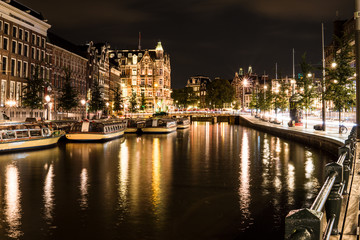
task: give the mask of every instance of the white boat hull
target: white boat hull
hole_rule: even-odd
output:
[[[179,124],[178,126],[177,124],[177,129],[185,129],[190,127],[190,124],[184,124],[186,125]]]
[[[82,132],[76,133],[70,133],[66,134],[66,138],[69,140],[76,141],[105,141],[120,137],[124,135],[124,130],[123,130],[121,131],[120,131],[112,133],[94,133],[88,132],[80,133]]]
[[[57,136],[55,137],[35,138],[27,138],[23,140],[2,141],[0,144],[0,152],[5,152],[14,151],[25,150],[41,148],[49,147],[56,144],[61,136]]]
[[[176,131],[177,127],[175,126],[173,127],[168,127],[170,128],[164,127],[146,127],[141,129],[142,132],[145,133],[168,133]]]

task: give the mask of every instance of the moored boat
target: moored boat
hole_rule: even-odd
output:
[[[175,119],[165,118],[150,118],[145,121],[145,126],[140,130],[144,133],[168,133],[176,131],[177,128],[176,121]]]
[[[121,120],[93,120],[89,121],[85,120],[74,124],[66,135],[66,139],[73,141],[105,141],[120,137],[124,135],[124,131],[126,127],[126,122]]]
[[[177,125],[177,129],[185,129],[190,127],[190,119],[186,117],[180,117],[182,118],[177,118],[176,121]]]
[[[141,132],[141,128],[145,126],[145,121],[144,119],[128,118],[129,119],[125,119],[126,123],[126,126],[125,133],[137,133]]]
[[[60,137],[64,135],[64,131],[54,131],[46,126],[40,123],[18,123],[14,124],[6,124],[0,125],[0,153],[7,152],[16,151],[20,151],[38,149],[54,146],[56,145]]]

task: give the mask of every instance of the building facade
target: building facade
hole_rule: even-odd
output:
[[[161,42],[158,43],[155,49],[139,50],[113,50],[109,51],[109,55],[111,62],[117,63],[117,68],[120,72],[120,83],[122,91],[122,97],[124,100],[125,112],[129,105],[129,99],[133,92],[135,92],[137,97],[137,102],[140,103],[141,97],[145,96],[146,105],[145,112],[152,112],[165,111],[172,106],[171,91],[171,75],[170,56],[164,52]]]
[[[15,1],[9,0],[2,0],[0,3],[0,55],[1,65],[0,78],[1,82],[0,89],[0,109],[13,119],[23,119],[30,116],[30,110],[22,107],[22,98],[23,90],[27,83],[27,78],[31,77],[34,68],[39,66],[40,74],[44,77],[49,74],[50,70],[49,66],[45,64],[46,54],[47,30],[51,27],[41,13],[35,11]],[[34,117],[43,117],[43,111],[35,110]]]
[[[207,86],[211,81],[212,80],[208,77],[199,75],[199,76],[190,77],[187,82],[186,88],[187,87],[192,88],[195,96],[198,100],[198,102],[197,106],[200,108],[205,108],[207,107],[206,100],[206,95],[207,93],[206,88]]]

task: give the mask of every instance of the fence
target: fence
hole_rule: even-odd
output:
[[[314,239],[318,240],[323,239],[329,239],[331,235],[337,235],[339,232],[338,227],[339,223],[342,203],[344,194],[348,194],[349,182],[350,175],[353,170],[354,162],[356,151],[356,127],[353,127],[348,138],[343,146],[339,148],[339,157],[337,161],[326,165],[325,169],[327,177],[320,191],[310,208],[299,209],[290,211],[285,220],[285,239],[291,240],[302,239]]]

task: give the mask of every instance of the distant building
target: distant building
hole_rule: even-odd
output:
[[[81,99],[86,99],[86,71],[88,60],[84,57],[82,55],[79,47],[62,38],[51,32],[48,32],[47,51],[51,68],[51,73],[45,78],[50,80],[50,88],[46,89],[47,93],[50,97],[51,105],[51,112],[50,119],[58,119],[64,116],[69,117],[79,118],[85,113],[85,107],[80,104]],[[57,100],[60,95],[65,82],[65,71],[70,71],[70,77],[73,88],[77,91],[79,98],[79,108],[73,109],[70,114],[60,111]]]
[[[252,95],[254,88],[255,85],[260,83],[259,82],[258,75],[252,72],[252,68],[250,65],[248,71],[246,74],[241,67],[238,72],[236,72],[234,77],[231,82],[231,84],[234,88],[235,92],[235,100],[233,106],[237,105],[241,106],[241,109],[244,110],[248,109],[251,101]]]
[[[134,90],[138,99],[138,103],[140,103],[141,96],[144,95],[146,100],[146,112],[161,111],[165,111],[172,105],[171,92],[171,73],[170,56],[164,52],[161,42],[158,43],[155,49],[135,50],[110,50],[109,55],[111,62],[117,62],[120,73],[120,79],[122,91],[122,97],[124,98],[125,106],[128,106],[128,100]]]
[[[198,107],[201,108],[206,108],[207,104],[206,103],[206,96],[207,92],[206,91],[206,87],[211,81],[212,80],[208,77],[199,75],[199,76],[190,77],[187,82],[186,88],[187,87],[192,88],[195,95],[198,99]]]
[[[47,56],[46,51],[46,46],[47,30],[51,27],[41,13],[35,11],[14,0],[2,0],[0,3],[0,9],[1,13],[0,18],[0,61],[1,59],[0,74],[1,81],[0,90],[0,109],[10,115],[11,119],[23,119],[30,116],[30,110],[22,107],[22,100],[23,88],[26,86],[27,78],[31,77],[31,71],[38,65],[40,69],[40,73],[44,76],[49,75],[50,67],[44,62]],[[39,110],[34,110],[34,117],[43,117],[43,111]]]

